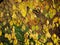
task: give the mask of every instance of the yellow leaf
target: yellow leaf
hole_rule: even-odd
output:
[[[37,24],[36,26],[36,30],[40,29],[39,28]]]
[[[59,25],[60,23],[60,17],[58,21],[59,21]]]
[[[56,34],[53,34],[53,37],[56,37]]]
[[[34,45],[33,41],[32,43],[31,41],[31,45]]]
[[[29,45],[29,39],[26,39],[25,44],[25,45]]]
[[[34,7],[33,1],[29,1],[28,3],[27,1],[27,6],[31,9],[35,8]]]
[[[24,24],[22,27],[22,30],[25,30],[26,26]]]
[[[56,24],[57,28],[59,25],[57,22]]]
[[[2,36],[2,31],[0,29],[0,36]]]
[[[3,45],[2,41],[0,44],[1,45]]]
[[[49,28],[45,25],[43,27],[44,31],[46,31],[47,32]]]
[[[15,27],[13,25],[12,32],[15,32]]]
[[[31,19],[34,20],[34,18],[35,18],[33,14],[31,14]]]
[[[19,22],[18,24],[17,22],[17,26],[20,26]]]
[[[34,40],[38,40],[38,33],[34,33],[36,34],[33,34],[33,38]]]
[[[3,14],[3,12],[1,12],[0,17],[1,17],[5,16]]]
[[[55,26],[54,22],[52,25],[53,29]]]
[[[15,33],[13,31],[12,35],[12,39],[16,39]]]
[[[29,21],[27,17],[25,19],[25,23],[27,23]]]
[[[52,40],[54,41],[54,45],[55,44],[59,41],[56,39]]]
[[[13,21],[10,21],[10,25],[13,25]]]
[[[27,16],[26,15],[26,9],[23,9],[21,12],[23,17]]]
[[[3,24],[4,26],[6,23],[6,21],[4,21]]]
[[[49,20],[47,20],[47,24],[49,24]]]
[[[58,17],[56,17],[53,19],[53,23],[54,23],[58,21]]]
[[[49,14],[50,18],[53,18],[56,13],[56,10],[51,8],[50,7]]]
[[[59,45],[59,43],[56,43],[56,45]]]
[[[11,40],[11,35],[9,33],[8,38],[8,40]]]
[[[13,4],[13,10],[17,9],[16,8],[15,4],[14,6]]]
[[[35,42],[37,43],[34,45],[41,45],[41,43],[40,42],[36,40]],[[44,45],[43,43],[42,45]]]
[[[53,45],[53,43],[52,42],[48,42],[47,45]]]
[[[49,5],[47,5],[45,7],[47,11],[49,9]]]
[[[12,20],[14,21],[10,23],[17,24],[17,21],[16,20]]]
[[[14,11],[12,17],[13,18],[17,18],[17,17]]]
[[[52,38],[53,42],[56,43],[57,41],[57,40],[56,36],[57,38],[56,34],[53,34],[51,38]]]
[[[8,33],[5,33],[5,38],[8,38]]]
[[[46,35],[47,38],[50,38],[51,36],[49,32],[47,32]]]
[[[27,12],[26,5],[25,3],[21,3],[19,6],[19,8],[23,17],[25,17]]]
[[[15,45],[17,45],[17,41],[18,42],[16,38],[13,43]]]
[[[16,2],[21,2],[23,0],[13,0]]]

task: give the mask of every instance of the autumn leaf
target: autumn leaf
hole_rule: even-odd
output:
[[[56,10],[51,8],[50,7],[49,13],[49,17],[52,18],[53,18],[56,13]]]
[[[40,29],[39,28],[38,24],[37,26],[36,24],[36,30]]]
[[[19,10],[20,10],[23,17],[25,17],[27,13],[26,5],[23,1],[23,3],[19,4]]]
[[[58,22],[58,17],[55,17],[53,20],[54,23]]]
[[[13,18],[15,18],[16,20],[17,17],[14,11],[12,17]]]

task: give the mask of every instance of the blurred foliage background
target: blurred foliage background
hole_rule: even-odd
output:
[[[0,2],[0,45],[60,45],[60,0],[0,0],[3,2]]]

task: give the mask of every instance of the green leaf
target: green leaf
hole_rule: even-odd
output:
[[[11,32],[10,28],[8,31],[9,35]]]
[[[4,45],[10,45],[8,43],[4,43]]]
[[[21,29],[22,28],[22,24],[21,26],[15,26],[15,30],[17,39],[22,42],[24,42],[24,34]]]
[[[32,30],[35,30],[35,26],[33,24],[32,26]]]
[[[29,27],[27,25],[25,30],[24,31],[24,35],[28,30],[29,32]]]
[[[38,39],[42,38],[41,37],[41,35],[38,35]]]

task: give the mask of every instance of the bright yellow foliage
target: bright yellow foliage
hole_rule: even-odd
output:
[[[0,44],[1,45],[3,45],[2,41]]]
[[[16,12],[13,12],[12,18],[15,18],[16,20],[17,16],[15,13]]]
[[[53,45],[53,43],[52,42],[48,42],[47,45]]]
[[[25,17],[27,14],[27,10],[25,5],[26,5],[24,2],[20,4],[19,5],[19,10],[20,10],[23,17]]]
[[[2,36],[2,31],[0,29],[0,36]]]
[[[55,17],[53,20],[54,24],[56,22],[58,22],[58,17]]]

